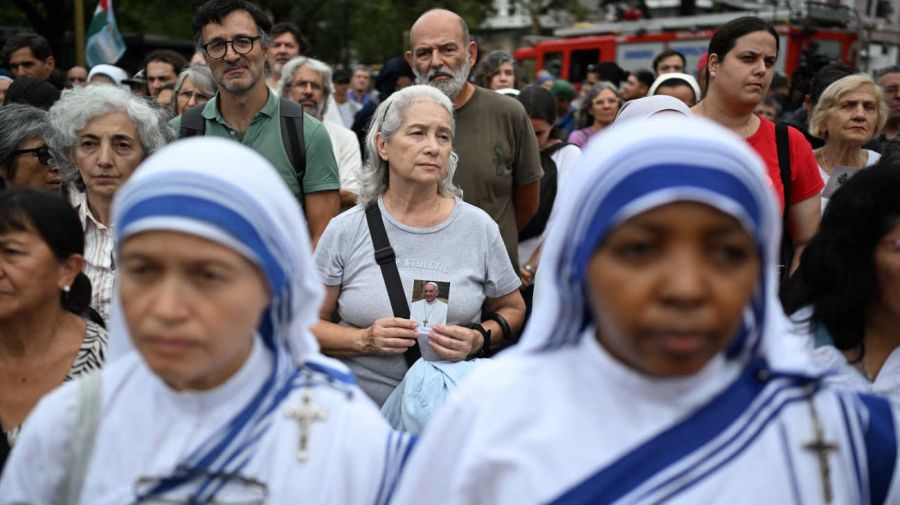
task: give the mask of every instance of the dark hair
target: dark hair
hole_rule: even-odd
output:
[[[11,53],[28,46],[35,58],[43,61],[53,56],[51,47],[47,39],[40,35],[32,32],[25,32],[16,34],[7,39],[2,51],[4,60],[8,63]]]
[[[35,231],[49,247],[57,261],[63,262],[75,254],[83,255],[84,249],[84,233],[78,216],[71,206],[59,195],[46,191],[30,188],[13,188],[0,192],[0,233],[7,233],[11,231]],[[89,306],[91,297],[91,282],[84,273],[80,272],[76,277],[68,293],[60,292],[61,307],[79,316],[83,315]]]
[[[649,88],[655,80],[654,73],[646,69],[637,69],[639,70],[632,71],[630,75],[634,75],[639,82],[643,84]]]
[[[772,26],[765,21],[757,17],[749,16],[743,16],[730,21],[716,30],[708,45],[708,53],[710,56],[715,54],[719,62],[723,61],[726,55],[735,45],[738,38],[748,34],[760,31],[766,31],[774,37],[776,48],[776,58],[780,51],[780,42],[778,34]],[[708,83],[709,73],[708,66],[709,58],[704,72]]]
[[[46,80],[27,77],[17,79],[12,83],[8,89],[3,105],[18,103],[30,105],[48,111],[50,107],[58,101],[61,95],[59,90]]]
[[[147,67],[150,62],[162,62],[171,65],[176,76],[181,72],[187,63],[187,60],[180,54],[172,50],[164,49],[159,49],[150,52],[146,57],[142,66],[145,75],[147,75]]]
[[[627,74],[617,63],[610,61],[605,61],[592,65],[594,74],[595,72],[599,77],[599,81],[609,81],[617,87],[627,78]]]
[[[544,120],[552,126],[557,120],[556,100],[551,92],[541,86],[528,86],[516,97],[523,106],[527,114],[530,118]]]
[[[264,11],[254,4],[245,0],[209,0],[197,9],[192,24],[195,46],[199,49],[202,42],[202,29],[210,23],[221,24],[221,20],[233,12],[243,10],[251,16],[256,24],[261,45],[269,45],[268,37],[272,27],[271,21]]]
[[[350,71],[346,68],[336,69],[333,75],[333,82],[339,84],[347,84],[351,81],[352,75]]]
[[[680,52],[676,50],[669,49],[662,52],[657,55],[654,59],[652,63],[653,72],[656,73],[658,68],[659,63],[664,59],[668,58],[672,56],[677,56],[681,59],[683,67],[686,67],[686,59],[684,55]]]
[[[473,79],[476,85],[486,89],[489,89],[492,78],[498,73],[501,65],[509,63],[515,66],[515,59],[511,54],[505,51],[492,51],[479,61],[475,69]]]
[[[852,67],[842,64],[836,63],[827,65],[816,72],[810,82],[809,91],[809,95],[813,105],[817,104],[825,89],[834,82],[845,77],[859,72]]]
[[[833,340],[834,346],[841,350],[858,349],[861,356],[864,352],[863,341],[867,311],[880,297],[874,258],[876,247],[885,234],[900,222],[900,171],[896,165],[892,167],[871,168],[863,170],[842,186],[831,198],[822,219],[818,233],[811,239],[803,252],[799,269],[795,275],[800,285],[798,298],[787,304],[789,312],[806,305],[812,305],[813,311],[810,321],[811,326],[823,325]]]
[[[893,65],[885,67],[878,69],[875,73],[875,80],[879,79],[885,75],[892,73],[900,73],[900,65]]]
[[[308,45],[305,38],[297,25],[291,22],[278,22],[273,25],[271,29],[271,35],[273,38],[289,32],[294,38],[298,46],[299,52],[302,54],[306,52]]]

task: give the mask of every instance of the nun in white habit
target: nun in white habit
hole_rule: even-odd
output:
[[[548,238],[543,264],[545,285],[521,344],[471,376],[429,424],[402,477],[394,503],[463,504],[837,504],[898,504],[896,413],[884,398],[833,389],[823,382],[797,339],[785,337],[785,319],[776,295],[776,268],[781,216],[762,163],[742,140],[702,118],[673,117],[626,122],[613,127],[588,148],[564,193],[558,223]]]
[[[315,321],[322,298],[321,281],[311,260],[309,239],[299,206],[274,170],[261,156],[237,143],[212,137],[177,142],[147,160],[116,196],[114,206],[120,275],[110,340],[111,363],[92,379],[63,386],[44,398],[32,413],[0,481],[0,504],[257,503],[299,503],[368,504],[385,502],[410,447],[407,438],[392,431],[366,396],[353,383],[353,376],[340,364],[321,355],[308,327]]]

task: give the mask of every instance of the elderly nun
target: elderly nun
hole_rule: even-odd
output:
[[[310,244],[300,207],[270,164],[250,149],[223,139],[201,138],[178,142],[146,161],[116,197],[114,208],[121,272],[113,314],[109,365],[102,373],[60,388],[43,399],[29,420],[0,483],[0,503],[303,503],[366,504],[384,502],[408,448],[407,439],[391,430],[342,365],[322,356],[308,328],[315,320],[322,297],[321,281],[309,256]]]
[[[562,196],[557,225],[550,231],[542,264],[547,275],[532,318],[519,346],[471,375],[426,430],[400,484],[395,503],[465,504],[870,504],[898,503],[896,409],[883,398],[829,387],[803,350],[801,341],[789,337],[777,295],[776,267],[781,215],[760,160],[740,138],[702,118],[670,117],[624,122],[592,142]]]

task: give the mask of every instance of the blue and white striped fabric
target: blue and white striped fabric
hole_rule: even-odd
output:
[[[194,472],[199,469],[212,472],[237,473],[252,457],[255,445],[272,423],[274,413],[288,395],[303,382],[297,366],[311,362],[316,370],[337,378],[352,381],[352,377],[343,366],[321,356],[315,339],[308,329],[316,320],[323,294],[320,279],[311,261],[311,248],[305,220],[297,202],[276,173],[259,154],[223,139],[203,138],[180,142],[168,147],[145,162],[116,196],[114,206],[117,244],[122,244],[130,236],[148,230],[179,231],[218,242],[242,254],[258,266],[267,282],[272,299],[257,331],[272,355],[272,373],[247,405],[212,437],[201,445],[180,465]],[[133,348],[119,301],[114,300],[110,352],[113,359]],[[183,479],[176,478],[163,481],[162,487],[176,487]]]
[[[615,124],[590,144],[560,197],[556,224],[545,241],[532,317],[519,345],[498,357],[491,366],[474,372],[426,428],[398,489],[395,503],[590,504],[822,504],[828,487],[836,504],[899,503],[896,411],[885,399],[832,390],[824,385],[800,339],[792,339],[777,294],[777,254],[780,238],[780,210],[761,161],[743,140],[703,118],[667,117]],[[598,342],[586,295],[586,266],[606,235],[625,220],[660,206],[683,201],[706,204],[738,220],[753,238],[762,262],[756,291],[745,310],[743,324],[726,349],[692,376],[649,377],[609,354]],[[816,439],[836,446],[827,455],[829,473],[809,444]]]

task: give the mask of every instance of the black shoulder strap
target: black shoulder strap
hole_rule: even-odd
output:
[[[380,267],[393,311],[395,317],[410,319],[410,309],[404,293],[402,283],[396,263],[396,257],[388,239],[382,216],[377,203],[372,201],[366,208],[366,218],[374,249],[375,260]],[[417,342],[407,350],[404,355],[408,366],[411,367],[421,355]]]
[[[787,215],[787,211],[790,201],[791,171],[790,148],[788,125],[784,123],[776,123],[776,144],[781,181],[783,186],[783,190],[785,205],[785,210],[784,214]]]
[[[205,119],[202,114],[205,105],[198,105],[184,111],[181,118],[180,128],[178,138],[185,138],[195,136],[203,136],[205,133]]]
[[[780,246],[779,261],[781,270],[779,274],[780,286],[780,294],[783,300],[789,294],[790,267],[794,254],[793,242],[790,236],[789,217],[791,178],[790,146],[788,125],[784,123],[776,123],[776,144],[780,176],[783,186],[784,208],[782,218],[782,237]]]
[[[303,182],[306,170],[305,142],[303,128],[304,113],[301,105],[286,99],[280,99],[280,115],[282,139],[289,159],[294,169],[295,175],[300,189],[298,197],[305,210],[305,204]]]

